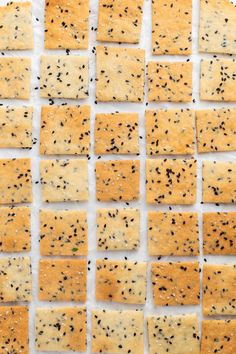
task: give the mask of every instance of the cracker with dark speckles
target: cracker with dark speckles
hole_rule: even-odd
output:
[[[0,346],[2,354],[6,353],[29,354],[29,327],[28,329],[29,321],[28,308],[23,306],[5,306],[0,308]]]
[[[134,250],[139,248],[140,242],[140,213],[138,209],[99,209],[97,212],[97,246],[98,250]]]
[[[84,259],[56,259],[52,260],[48,259],[42,259],[39,263],[39,300],[44,301],[77,301],[84,302],[86,301],[87,273],[87,261]]]
[[[32,297],[32,282],[31,265],[31,261],[29,257],[5,257],[0,259],[0,302],[30,301]]]
[[[32,188],[31,165],[31,160],[27,158],[18,158],[16,159],[1,159],[0,162],[0,204],[23,203],[32,202]]]
[[[194,212],[160,212],[152,211],[148,213],[148,244],[149,254],[153,256],[195,256],[199,254],[198,219],[198,214]]]
[[[133,310],[123,310],[118,311],[105,309],[103,310],[92,310],[92,353],[107,353],[120,354],[124,353],[137,354],[144,354],[144,326],[143,311]]]
[[[146,199],[147,203],[156,204],[154,203],[163,204],[194,204],[196,201],[196,180],[197,176],[196,165],[196,159],[190,159],[186,160],[180,159],[146,159]]]
[[[96,263],[96,301],[109,301],[121,303],[134,304],[145,304],[146,300],[146,284],[147,280],[146,278],[147,266],[147,262],[141,262],[113,260],[103,260],[99,259]]]
[[[7,4],[7,6],[0,6],[0,50],[27,50],[33,48],[33,34],[32,17],[31,2],[12,2]]]
[[[189,55],[192,51],[192,0],[152,0],[152,53],[158,55],[162,54],[171,55]]]
[[[146,151],[148,155],[193,154],[195,150],[195,131],[194,133],[195,121],[194,112],[189,109],[173,109],[165,110],[162,109],[158,110],[146,110]]]
[[[152,274],[153,296],[154,304],[157,306],[167,306],[190,305],[198,305],[200,302],[200,285],[199,262],[152,262]]]
[[[42,200],[48,202],[54,202],[77,201],[87,201],[89,197],[88,186],[88,167],[87,160],[83,159],[70,159],[58,160],[42,160],[40,164],[41,186]]]
[[[88,49],[88,33],[89,11],[89,0],[76,1],[72,0],[47,0],[45,6],[45,48],[50,49]]]
[[[203,163],[202,176],[203,182],[202,186],[203,190],[202,195],[203,202],[208,203],[236,203],[236,163],[232,161],[204,161]]]
[[[236,212],[208,212],[203,214],[203,248],[204,254],[223,255],[232,255],[236,254]]]
[[[86,340],[87,316],[85,307],[56,307],[52,308],[37,308],[35,318],[35,342],[36,350],[43,351],[58,351],[56,352],[72,351],[85,352],[87,347]]]
[[[192,62],[158,62],[150,61],[148,64],[148,102],[191,102],[192,98]]]
[[[145,51],[142,49],[134,48],[110,47],[98,46],[96,50],[97,57],[96,66],[96,97],[98,101],[110,101],[139,102],[143,102],[144,96],[145,63]]]
[[[188,314],[184,315],[180,315],[156,316],[149,316],[147,324],[148,324],[149,352],[151,354],[167,354],[200,354],[199,332],[198,325],[198,319],[196,314]]]
[[[95,122],[95,138],[94,136],[95,144],[95,153],[99,155],[104,154],[139,154],[139,119],[138,114],[134,113],[113,113],[111,114],[97,114]]]
[[[236,315],[236,300],[235,296],[236,282],[236,265],[230,264],[205,264],[203,270],[203,283],[202,287],[203,299],[203,316],[228,315]]]
[[[41,97],[46,98],[83,99],[88,98],[88,83],[89,79],[88,64],[88,57],[75,55],[65,56],[67,55],[45,55],[41,57],[41,67],[40,90]]]
[[[82,106],[43,106],[41,110],[41,119],[40,142],[40,153],[47,155],[57,155],[61,154],[66,155],[85,155],[89,153],[90,141],[90,106],[86,105]]]
[[[97,36],[97,40],[101,41],[110,42],[137,43],[139,43],[139,40],[141,31],[143,8],[143,0],[100,0],[99,3],[98,30]]]
[[[1,207],[0,210],[0,252],[23,252],[30,251],[31,245],[31,233],[30,212],[30,208],[26,207]]]
[[[88,251],[88,233],[87,216],[86,211],[80,210],[54,210],[44,209],[40,211],[40,254],[46,256],[75,256],[87,255]]]

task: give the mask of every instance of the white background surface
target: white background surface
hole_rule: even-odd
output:
[[[87,353],[91,353],[91,309],[98,308],[125,309],[143,308],[145,319],[145,353],[148,353],[148,348],[146,328],[146,317],[151,314],[177,314],[197,312],[201,321],[201,306],[163,307],[153,307],[150,274],[150,262],[158,259],[147,255],[147,232],[146,223],[148,210],[168,210],[169,206],[147,206],[145,202],[145,132],[144,128],[145,124],[144,115],[147,99],[147,94],[143,104],[135,103],[108,103],[95,105],[95,87],[94,83],[95,73],[95,55],[91,50],[97,45],[96,38],[96,32],[90,28],[97,28],[98,0],[90,0],[90,8],[91,12],[89,22],[89,51],[71,51],[71,54],[89,55],[90,65],[90,78],[94,80],[90,84],[89,96],[88,100],[54,100],[55,104],[69,103],[74,104],[81,104],[90,103],[92,110],[91,123],[91,151],[89,163],[89,180],[90,198],[88,203],[69,203],[45,204],[41,202],[40,193],[40,185],[35,183],[39,178],[39,162],[43,157],[39,157],[40,108],[42,104],[48,104],[48,100],[40,99],[39,94],[39,80],[40,70],[39,63],[41,54],[66,54],[66,51],[49,51],[44,49],[44,0],[33,0],[34,51],[10,52],[1,53],[10,56],[28,56],[32,58],[32,88],[30,101],[0,100],[0,104],[17,106],[26,105],[34,105],[33,138],[38,139],[32,150],[0,150],[0,158],[9,157],[32,157],[33,190],[32,217],[32,248],[30,254],[32,258],[33,284],[33,300],[30,304],[30,354],[37,353],[34,348],[34,315],[36,307],[82,305],[78,303],[57,303],[39,302],[37,294],[37,276],[38,262],[40,258],[39,249],[39,229],[38,212],[40,208],[71,209],[86,209],[88,214],[89,238],[89,251],[88,260],[92,262],[89,265],[87,293],[88,325],[88,342]],[[127,252],[96,252],[96,209],[103,207],[125,207],[127,203],[97,203],[95,197],[95,177],[94,170],[97,157],[93,153],[93,141],[94,119],[95,113],[110,112],[114,111],[127,112],[138,112],[140,119],[140,136],[144,139],[140,139],[140,156],[111,156],[102,157],[101,160],[116,159],[140,159],[141,165],[141,196],[138,202],[129,203],[129,207],[138,207],[141,212],[141,245],[139,251]],[[147,299],[146,305],[142,306],[108,303],[95,303],[95,259],[105,257],[113,259],[122,259],[126,256],[130,260],[144,260],[149,262],[147,280],[148,278]],[[199,55],[197,43],[198,37],[199,0],[193,0],[193,55],[188,57],[180,56],[151,56],[151,0],[144,0],[144,11],[141,40],[139,45],[126,45],[130,47],[138,47],[146,49],[146,64],[149,60],[174,61],[186,61],[189,57],[193,63],[193,97],[195,103],[186,104],[156,103],[149,104],[147,108],[190,108],[194,109],[235,106],[232,104],[199,102],[199,69],[200,59],[213,56],[204,54]],[[200,239],[202,239],[201,220],[201,211],[236,211],[236,207],[232,205],[201,205],[201,163],[203,159],[216,160],[236,160],[235,153],[215,153],[213,154],[196,155],[198,162],[198,196],[196,205],[183,207],[177,206],[171,207],[173,211],[199,211]],[[162,257],[162,261],[194,260],[198,259],[202,267],[205,258],[208,263],[235,263],[235,257],[217,257],[211,256],[203,258],[201,250],[200,257]],[[51,156],[48,158],[55,158],[59,156]],[[67,158],[64,155],[58,158]],[[118,45],[112,43],[108,46]],[[4,0],[1,4],[8,2]],[[29,255],[29,252],[22,255]]]

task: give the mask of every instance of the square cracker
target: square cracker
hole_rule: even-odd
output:
[[[140,213],[138,209],[99,209],[97,212],[97,246],[98,250],[134,250],[139,248],[140,242]]]
[[[32,148],[32,129],[33,111],[33,107],[16,107],[2,106],[0,109],[0,148]]]
[[[56,307],[52,308],[36,308],[35,325],[35,333],[36,331],[35,340],[36,350],[43,351],[59,351],[57,352],[72,351],[85,352],[87,347],[86,342],[87,319],[85,307]]]
[[[89,153],[90,141],[90,106],[85,105],[83,106],[43,106],[41,110],[41,119],[40,142],[40,153],[44,155],[57,155],[61,154],[66,155],[72,154],[85,155]]]
[[[41,68],[40,91],[41,97],[46,98],[51,98],[84,99],[88,97],[88,83],[89,79],[88,64],[88,57],[72,55],[68,56],[64,55],[46,55],[41,57]]]
[[[158,110],[146,110],[146,153],[149,155],[153,155],[194,154],[195,149],[195,132],[194,134],[195,121],[194,112],[189,109],[171,109],[165,110],[162,109]]]
[[[0,99],[23,99],[27,100],[30,98],[31,74],[31,59],[23,57],[0,57]]]
[[[223,101],[230,102],[236,101],[235,83],[236,69],[236,63],[235,59],[213,59],[209,60],[202,60],[201,63],[200,86],[200,100],[217,101]]]
[[[144,354],[144,326],[143,311],[133,310],[123,310],[118,311],[112,310],[107,310],[92,310],[92,353],[112,353],[116,354],[123,353],[127,353]]]
[[[86,300],[87,269],[87,261],[84,259],[42,259],[39,263],[39,300],[44,301],[76,301],[85,302]]]
[[[149,254],[153,256],[195,256],[199,254],[198,219],[198,214],[194,212],[157,212],[152,211],[148,213],[148,244]]]
[[[149,350],[149,354],[166,354],[168,351],[168,354],[200,354],[199,330],[198,327],[198,319],[196,314],[185,314],[187,315],[161,316],[149,316],[147,322],[148,328]]]
[[[146,159],[146,199],[147,203],[172,204],[194,204],[196,201],[196,180],[197,176],[196,165],[196,159],[190,159],[186,160],[180,159]]]
[[[0,204],[23,203],[32,202],[32,188],[31,165],[31,160],[27,158],[17,158],[13,159],[0,159]]]
[[[227,161],[204,161],[202,169],[202,176],[203,182],[202,186],[203,190],[202,195],[203,202],[208,203],[236,203],[236,163]]]
[[[139,154],[139,118],[137,113],[113,113],[111,114],[97,114],[95,122],[95,138],[94,136],[95,144],[95,153],[99,155],[100,154]]]
[[[23,306],[5,306],[0,308],[0,353],[2,354],[6,353],[29,354],[29,331],[28,327],[29,323],[29,319],[28,308]]]
[[[109,160],[111,161],[99,162],[96,163],[96,196],[98,201],[128,201],[137,200],[139,197],[139,189],[140,167],[140,161],[136,160]]]
[[[236,344],[236,319],[228,319],[226,320],[202,320],[202,328],[201,351],[202,354],[214,353],[227,354],[231,354],[235,352]]]
[[[203,283],[202,287],[203,297],[203,316],[228,315],[236,315],[236,301],[235,297],[236,277],[236,265],[230,264],[227,265],[223,264],[205,264],[203,270]]]
[[[153,296],[154,304],[157,306],[167,306],[190,305],[198,305],[200,302],[200,271],[198,262],[152,262],[152,274]]]
[[[139,43],[142,22],[143,8],[143,0],[99,0],[99,11],[98,24],[97,41],[113,42],[134,43]]]
[[[145,63],[145,52],[143,49],[131,48],[98,46],[96,51],[97,55],[96,72],[97,70],[96,79],[96,97],[98,101],[115,101],[138,102],[143,102],[144,96]]]
[[[5,257],[0,259],[0,302],[30,301],[31,301],[32,297],[32,282],[31,265],[31,261],[29,257]]]
[[[236,255],[236,212],[208,212],[203,214],[203,248],[204,254],[223,255]]]
[[[76,2],[73,0],[47,0],[45,6],[45,48],[50,49],[88,49],[88,31],[89,9],[89,0],[78,1]]]
[[[87,216],[86,211],[72,210],[54,210],[44,209],[40,211],[40,253],[44,256],[56,256],[63,255],[61,256],[87,255],[88,251],[88,233]]]
[[[148,64],[148,99],[150,103],[154,101],[159,102],[191,102],[192,98],[192,62],[156,62],[150,61]]]
[[[32,15],[31,2],[11,2],[4,6],[0,6],[0,50],[27,50],[33,48],[33,36]]]
[[[1,207],[0,210],[0,252],[21,252],[30,251],[31,245],[31,233],[30,212],[30,208],[26,207]]]
[[[157,55],[164,54],[168,55],[172,54],[177,55],[189,55],[192,51],[192,0],[152,0],[152,54]]]
[[[145,304],[146,300],[146,285],[147,281],[146,276],[147,268],[147,264],[148,263],[144,262],[105,260],[100,259],[96,261],[96,301],[111,301],[120,303],[137,304]]]
[[[197,140],[198,148],[199,153],[207,152],[228,151],[236,151],[236,141],[235,137],[236,131],[236,109],[232,108],[223,108],[221,109],[214,109],[202,110],[196,111]]]
[[[200,15],[199,38],[199,51],[202,52],[213,53],[217,53],[236,54],[236,38],[235,31],[231,30],[233,29],[236,23],[236,16],[235,5],[229,0],[200,0]]]
[[[89,196],[88,189],[88,167],[87,160],[83,159],[66,159],[62,160],[42,160],[40,164],[40,168],[42,196],[43,201],[50,202],[80,201],[87,201]]]

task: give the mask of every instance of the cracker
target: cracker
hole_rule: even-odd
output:
[[[198,319],[196,314],[185,314],[187,315],[161,316],[148,316],[148,326],[149,352],[151,354],[167,354],[200,354],[199,332],[198,325]]]
[[[200,86],[200,96],[201,100],[216,101],[223,101],[230,102],[236,101],[235,83],[236,69],[236,63],[235,59],[214,59],[210,60],[202,60],[201,63]]]
[[[0,109],[0,148],[32,148],[32,129],[33,111],[33,107],[14,107],[2,106]]]
[[[109,160],[111,161],[99,162],[96,163],[96,196],[98,201],[128,201],[137,200],[139,197],[139,189],[140,167],[140,161],[136,160]]]
[[[195,256],[199,254],[198,220],[198,214],[194,212],[157,212],[152,211],[148,213],[148,244],[149,254],[153,256]]]
[[[45,56],[41,56],[41,68],[40,91],[41,97],[46,98],[53,98],[84,99],[88,97],[88,83],[89,79],[88,64],[88,57],[72,55],[68,56],[64,55],[49,55]]]
[[[229,151],[236,151],[236,142],[235,138],[236,130],[236,109],[232,108],[223,108],[221,109],[213,109],[196,111],[197,135],[198,152],[201,153],[206,152]]]
[[[236,54],[236,37],[235,33],[232,29],[236,23],[236,18],[235,5],[233,5],[232,1],[226,0],[200,0],[200,15],[199,38],[199,51],[209,53],[219,53]]]
[[[24,99],[28,100],[30,97],[30,92],[31,70],[31,58],[11,57],[0,57],[0,99]]]
[[[159,159],[155,160],[147,159],[146,162],[146,199],[147,203],[174,204],[194,204],[196,201],[196,179],[197,175],[196,166],[196,159],[190,159],[186,160],[180,159]]]
[[[200,302],[200,271],[198,262],[152,262],[152,274],[153,296],[154,304],[157,306],[167,306],[190,305],[198,305]]]
[[[29,331],[28,327],[29,323],[29,319],[28,308],[23,306],[5,306],[0,308],[0,351],[2,354],[6,353],[29,354]]]
[[[4,6],[0,6],[0,50],[24,50],[33,49],[33,38],[32,15],[31,2],[11,2]]]
[[[0,204],[21,203],[32,202],[32,189],[31,164],[31,160],[27,158],[17,158],[13,159],[0,159]]]
[[[96,301],[111,301],[120,303],[139,304],[145,304],[146,300],[146,281],[147,263],[143,262],[107,260],[103,260],[99,259],[96,263]]]
[[[88,31],[89,9],[89,0],[85,0],[77,2],[73,0],[47,0],[45,6],[45,48],[50,49],[88,49]]]
[[[56,259],[52,260],[44,259],[39,261],[39,300],[44,301],[76,301],[85,302],[86,300],[87,267],[87,261],[83,259]]]
[[[74,210],[54,210],[44,209],[40,211],[40,254],[46,256],[71,256],[75,255],[80,256],[88,254],[88,233],[87,216],[86,211]]]
[[[86,330],[87,324],[86,307],[56,307],[52,308],[36,308],[35,325],[35,338],[36,350],[43,351],[56,351],[60,352],[69,351],[74,351],[85,352],[87,347],[86,340]]]
[[[145,53],[144,49],[116,47],[108,47],[98,46],[96,51],[97,55],[96,73],[96,97],[98,101],[115,101],[138,102],[143,102],[144,96],[145,62]]]
[[[139,154],[139,122],[138,114],[134,113],[114,113],[112,114],[97,114],[95,122],[95,138],[95,153],[99,155],[100,154]]]
[[[156,62],[150,61],[148,65],[148,99],[150,103],[154,101],[159,102],[191,102],[192,98],[192,62]]]
[[[189,55],[192,51],[192,0],[154,0],[152,2],[152,54],[157,55],[163,54],[170,55],[170,54],[177,55]]]
[[[202,173],[203,187],[202,185],[203,190],[202,194],[203,202],[208,203],[235,203],[236,199],[236,163],[232,161],[233,162],[215,161],[203,161],[203,168]]]
[[[162,155],[166,154],[170,155],[175,154],[194,154],[195,148],[195,132],[194,134],[195,121],[194,112],[189,109],[173,109],[165,110],[162,109],[158,110],[146,110],[146,151],[148,155]]]
[[[89,196],[88,189],[88,171],[87,160],[83,159],[65,159],[63,160],[42,160],[40,164],[40,168],[42,191],[42,197],[43,201],[50,202],[80,201],[87,201]]]
[[[203,248],[204,254],[223,255],[236,255],[236,212],[209,212],[207,213],[203,213]]]
[[[144,326],[143,311],[127,310],[119,311],[111,310],[102,310],[92,310],[92,353],[112,353],[114,354],[123,353],[144,354]]]
[[[139,248],[140,242],[140,213],[138,209],[99,209],[97,212],[97,246],[98,250],[134,250]]]
[[[236,315],[236,301],[235,297],[236,277],[236,265],[230,264],[227,265],[223,264],[205,264],[203,270],[203,314],[204,316],[225,315]]]
[[[137,43],[139,43],[140,35],[141,31],[143,8],[143,0],[120,0],[116,1],[108,0],[100,0],[99,3],[98,31],[97,36],[97,40],[101,41],[110,42]]]
[[[41,112],[40,150],[40,153],[47,155],[57,155],[61,154],[66,155],[72,154],[85,155],[89,153],[90,141],[90,106],[84,105],[86,106],[43,106]]]
[[[32,295],[32,282],[31,265],[31,261],[29,257],[5,257],[0,259],[0,302],[31,301]]]
[[[201,351],[202,354],[214,353],[227,354],[231,354],[235,351],[236,345],[236,320],[232,319],[233,320],[228,319],[226,320],[202,320],[202,328]]]
[[[30,251],[31,245],[31,236],[30,213],[30,208],[26,207],[2,207],[0,210],[0,252],[21,252]]]

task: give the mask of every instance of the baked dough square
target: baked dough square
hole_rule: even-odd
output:
[[[96,50],[96,96],[97,100],[103,102],[107,101],[134,102],[143,102],[144,96],[145,63],[145,51],[142,49],[134,48],[114,47],[98,46]]]

